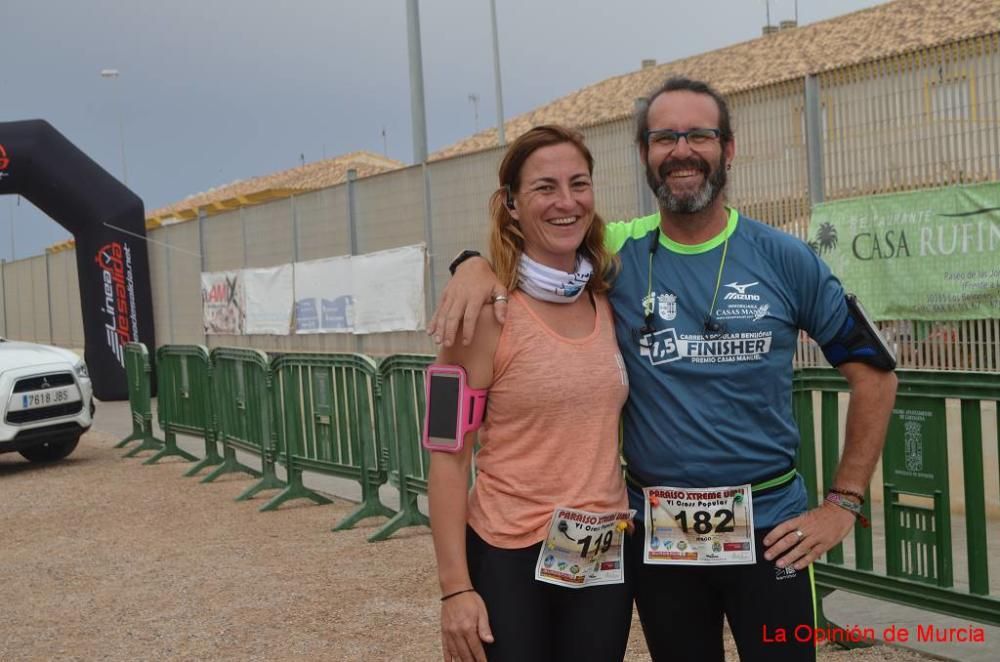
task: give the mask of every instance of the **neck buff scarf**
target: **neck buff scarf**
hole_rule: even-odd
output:
[[[593,265],[584,255],[578,254],[574,273],[569,273],[543,265],[522,253],[519,262],[519,288],[531,297],[540,300],[559,303],[573,303],[580,297],[593,273]]]

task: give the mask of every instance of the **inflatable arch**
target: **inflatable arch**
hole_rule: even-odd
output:
[[[20,194],[73,234],[75,241],[85,342],[85,358],[93,383],[95,396],[103,400],[122,400],[128,397],[124,358],[124,343],[138,341],[155,348],[151,292],[143,202],[43,119],[14,122],[0,122],[0,194]]]

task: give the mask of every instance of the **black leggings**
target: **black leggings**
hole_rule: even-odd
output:
[[[628,552],[636,595],[636,604],[651,657],[656,662],[724,662],[723,617],[728,618],[742,662],[812,662],[815,658],[815,643],[797,641],[795,635],[809,636],[814,625],[813,587],[809,571],[781,571],[770,561],[764,560],[762,540],[768,530],[755,530],[757,563],[753,565],[701,566],[648,565],[643,563],[643,525],[639,521]],[[780,629],[786,636],[788,642],[778,642]]]
[[[495,642],[485,647],[490,662],[541,662],[594,660],[611,662],[623,659],[628,639],[632,614],[632,596],[627,562],[625,583],[575,589],[558,586],[534,580],[534,571],[541,544],[519,549],[497,549],[484,541],[469,527],[467,531],[467,557],[472,584],[485,602]]]

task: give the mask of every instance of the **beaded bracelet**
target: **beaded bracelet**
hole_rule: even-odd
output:
[[[468,588],[466,589],[460,590],[446,595],[441,598],[440,601],[443,602],[451,598],[464,593],[476,591],[474,588]]]
[[[840,488],[832,487],[828,491],[833,493],[838,494],[845,496],[850,496],[858,499],[861,504],[865,504],[865,499],[864,495],[858,492],[850,490]]]
[[[837,506],[850,512],[854,515],[864,528],[869,528],[870,524],[869,520],[864,516],[861,504],[855,503],[844,498],[844,496],[831,490],[825,497],[825,501]]]

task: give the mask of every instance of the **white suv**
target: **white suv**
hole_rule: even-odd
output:
[[[74,450],[82,434],[90,428],[94,411],[92,384],[85,364],[73,351],[46,345],[0,339],[0,453],[16,451],[29,460],[35,462],[55,461],[64,458]]]

